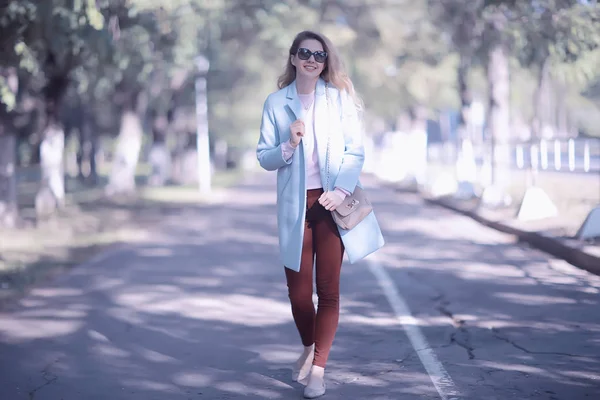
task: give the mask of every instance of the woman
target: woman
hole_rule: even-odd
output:
[[[291,46],[286,69],[278,82],[280,90],[268,96],[264,104],[257,157],[261,166],[268,171],[277,170],[277,200],[280,255],[284,266],[293,317],[305,350],[293,367],[292,380],[306,384],[304,393],[305,398],[315,398],[325,394],[324,371],[337,328],[339,316],[339,288],[341,267],[344,251],[352,264],[383,246],[384,241],[376,219],[372,212],[351,230],[340,229],[335,223],[331,214],[360,184],[359,179],[364,160],[361,125],[358,116],[358,101],[351,81],[345,73],[339,56],[329,40],[323,35],[307,30],[297,35]],[[312,302],[314,257],[319,310],[316,313]]]

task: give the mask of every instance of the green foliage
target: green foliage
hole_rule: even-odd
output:
[[[404,0],[361,1],[351,0],[142,0],[12,0],[0,10],[0,49],[3,55],[0,66],[19,66],[22,91],[38,97],[47,81],[59,76],[68,77],[71,87],[68,96],[68,106],[84,106],[103,131],[115,132],[121,100],[140,93],[147,101],[146,116],[165,116],[177,108],[193,120],[194,101],[195,57],[203,53],[211,62],[208,76],[209,98],[209,124],[211,135],[223,138],[232,146],[254,144],[262,101],[273,90],[287,59],[287,52],[295,33],[305,29],[322,31],[336,44],[370,115],[394,121],[400,113],[415,106],[424,106],[432,110],[459,107],[457,71],[462,61],[472,68],[467,80],[477,97],[485,97],[485,61],[487,52],[499,39],[507,45],[518,64],[514,66],[512,107],[531,115],[532,85],[544,60],[550,60],[553,79],[569,88],[569,97],[598,101],[600,25],[599,6],[576,1],[442,0],[419,2]],[[18,99],[0,78],[0,102],[18,108]],[[193,132],[193,121],[186,129]]]
[[[5,66],[14,65],[18,62],[18,55],[15,48],[17,44],[23,41],[23,37],[27,30],[35,20],[37,7],[36,2],[28,0],[12,0],[7,3],[0,6],[0,50],[2,57],[0,60],[0,64]]]
[[[6,107],[7,111],[11,111],[15,108],[16,104],[16,94],[11,90],[9,85],[5,77],[0,76],[0,102]]]
[[[35,24],[32,28],[31,47],[33,51],[38,53],[37,58],[43,66],[44,72],[53,73],[68,72],[82,62],[87,53],[85,49],[90,47],[97,39],[98,32],[104,28],[103,17],[96,8],[94,1],[86,0],[84,5],[82,0],[53,0],[43,2],[37,7]]]
[[[26,0],[12,0],[0,5],[0,55],[0,72],[5,67],[15,66],[21,64],[27,68],[32,68],[32,59],[26,44],[23,42],[25,33],[35,19],[36,6],[34,2]],[[0,105],[4,105],[5,110],[11,112],[16,106],[16,93],[11,88],[3,74],[0,74]]]
[[[600,19],[600,5],[596,2],[586,2],[575,0],[537,0],[533,1],[499,0],[449,0],[433,1],[429,2],[436,23],[450,37],[449,46],[460,54],[467,67],[474,68],[485,67],[490,50],[499,44],[508,49],[518,62],[512,66],[511,100],[514,118],[530,119],[534,118],[536,95],[557,85],[563,88],[569,98],[583,101],[582,94],[599,79]],[[569,100],[567,104],[572,114],[576,108],[575,102]],[[586,113],[593,114],[598,112],[594,107],[586,107]],[[483,97],[484,89],[476,89],[475,97]],[[548,78],[541,78],[543,68],[549,71]],[[553,96],[561,96],[560,91]]]

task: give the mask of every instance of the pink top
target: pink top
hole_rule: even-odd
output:
[[[314,127],[314,104],[315,92],[307,94],[298,94],[305,113],[304,124],[305,122],[305,134],[302,140],[305,151],[306,180],[307,190],[322,188],[323,186],[321,179],[318,157],[317,144]],[[283,158],[287,161],[293,156],[295,149],[288,140],[281,145]],[[350,193],[345,190],[337,187],[333,190],[344,199]]]

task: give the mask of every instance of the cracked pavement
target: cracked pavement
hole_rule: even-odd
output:
[[[223,203],[183,207],[168,214],[146,242],[119,247],[39,287],[12,307],[0,311],[0,400],[199,399],[302,399],[300,385],[290,382],[290,367],[301,348],[291,317],[283,272],[277,264],[274,175],[259,173],[239,187],[225,191]],[[423,203],[416,195],[377,187],[376,181],[365,180],[388,244],[376,255],[410,308],[426,340],[462,395],[460,399],[488,400],[527,399],[571,400],[600,398],[600,278],[540,252],[515,243],[514,238],[486,228],[465,217]],[[416,352],[366,262],[343,265],[340,325],[327,369],[328,391],[324,399],[417,400],[441,399]]]

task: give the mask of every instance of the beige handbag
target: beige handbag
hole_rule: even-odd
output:
[[[350,230],[360,223],[373,210],[372,205],[363,189],[357,185],[351,195],[347,195],[341,205],[336,208],[332,213],[333,219],[339,227],[345,230]],[[329,169],[330,149],[330,132],[328,131],[327,151],[326,160],[327,182],[325,187],[329,190],[329,177],[330,173]],[[328,122],[330,117],[329,108],[328,84],[326,83],[325,89],[326,93],[327,112]]]

